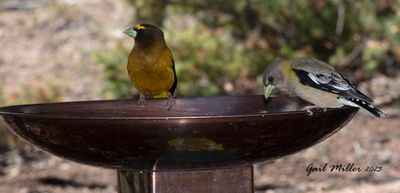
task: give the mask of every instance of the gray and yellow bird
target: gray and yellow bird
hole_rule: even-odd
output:
[[[127,67],[128,73],[132,83],[139,92],[140,96],[138,103],[144,105],[146,96],[148,98],[168,98],[169,109],[175,102],[173,97],[177,84],[177,79],[175,69],[175,65],[172,54],[165,41],[163,31],[159,28],[150,24],[139,24],[124,31],[125,34],[135,39],[135,44],[129,55]]]
[[[304,100],[323,108],[338,108],[346,105],[356,107],[361,107],[368,111],[377,117],[385,117],[387,115],[372,105],[372,100],[368,97],[359,91],[356,87],[340,74],[330,65],[320,60],[308,58],[301,58],[297,59],[289,60],[278,59],[269,65],[263,75],[264,93],[265,98],[267,99],[275,87],[285,92],[297,95]]]

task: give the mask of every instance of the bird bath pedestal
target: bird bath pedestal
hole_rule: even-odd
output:
[[[175,193],[179,192],[202,193],[218,193],[222,192],[239,193],[253,193],[253,163],[277,158],[294,153],[311,146],[325,139],[340,129],[354,116],[358,109],[347,107],[335,109],[329,109],[325,112],[321,109],[313,110],[313,115],[309,116],[302,108],[307,104],[295,97],[272,97],[266,102],[260,94],[250,96],[230,96],[179,98],[175,99],[176,103],[169,111],[165,100],[146,100],[145,108],[138,106],[135,100],[89,101],[11,106],[0,108],[0,113],[12,131],[32,144],[55,155],[81,163],[115,169],[117,172],[119,193]]]

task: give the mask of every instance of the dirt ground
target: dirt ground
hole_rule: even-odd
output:
[[[255,165],[255,188],[257,193],[340,193],[351,193],[355,192],[362,193],[398,193],[400,189],[400,152],[398,148],[400,144],[400,119],[396,115],[391,118],[383,119],[377,119],[363,112],[359,112],[357,116],[346,126],[337,133],[326,140],[302,152],[273,161]],[[12,153],[0,154],[3,165],[0,169],[0,192],[17,193],[67,193],[71,192],[78,193],[116,192],[116,173],[112,170],[82,165],[55,157],[44,152],[33,148],[26,152],[32,152],[22,157]],[[313,172],[308,177],[306,169],[311,163],[317,167],[327,163],[328,167],[332,165],[341,164],[345,165],[354,163],[354,167],[361,167],[363,172],[342,172],[336,171],[330,172],[329,168],[324,172]],[[368,167],[382,168],[374,172],[363,171]],[[392,109],[384,109],[390,113]]]

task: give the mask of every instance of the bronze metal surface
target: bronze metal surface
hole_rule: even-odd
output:
[[[267,101],[260,95],[250,95],[248,96],[228,96],[176,98],[176,104],[169,110],[165,100],[146,100],[145,108],[138,106],[136,100],[118,100],[74,102],[12,106],[0,108],[0,113],[12,131],[29,142],[55,155],[82,163],[123,170],[137,170],[158,171],[179,169],[180,170],[196,170],[222,168],[231,168],[248,166],[255,162],[274,159],[291,154],[311,146],[325,139],[342,127],[354,116],[358,109],[347,107],[335,109],[329,109],[325,112],[321,109],[314,110],[313,116],[308,116],[306,111],[300,110],[307,104],[295,97],[272,97]]]
[[[253,180],[253,169],[251,165],[246,167],[228,169],[224,169],[201,171],[173,171],[151,172],[129,171],[120,170],[117,172],[118,180],[118,193],[151,193],[155,192],[160,193],[220,193],[224,192],[235,193],[254,193]]]

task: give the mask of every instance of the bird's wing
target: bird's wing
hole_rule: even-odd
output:
[[[174,81],[172,86],[169,90],[169,92],[172,94],[170,95],[174,95],[175,90],[177,86],[177,79],[175,67],[175,64],[172,53],[168,48],[169,52],[170,58],[172,62],[172,66],[174,77]]]
[[[372,100],[362,93],[352,84],[346,79],[338,73],[334,71],[315,72],[311,72],[307,70],[303,69],[293,68],[293,70],[296,74],[300,82],[305,85],[324,91],[333,93],[343,97],[350,98],[358,99],[370,102],[372,102]]]

